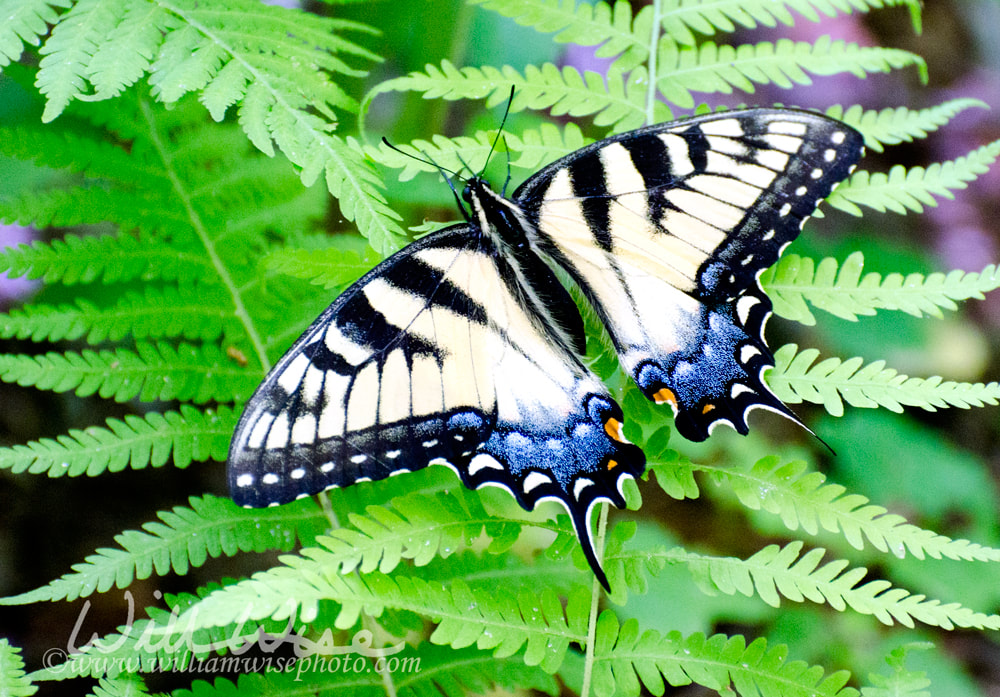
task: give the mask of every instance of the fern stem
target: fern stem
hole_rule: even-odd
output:
[[[150,141],[154,146],[163,164],[173,189],[183,206],[187,217],[192,227],[205,249],[212,266],[232,300],[235,315],[243,327],[264,372],[268,372],[271,366],[261,337],[243,302],[242,295],[229,271],[223,262],[203,221],[192,203],[190,193],[174,168],[169,152],[154,121],[152,113],[146,100],[140,100],[139,107],[149,128]]]
[[[657,85],[657,47],[660,35],[662,0],[653,0],[652,6],[653,18],[651,24],[651,30],[649,48],[648,71],[648,82],[646,100],[646,109],[645,124],[650,126],[654,121],[654,109],[656,101]]]
[[[591,600],[584,660],[584,672],[580,697],[589,697],[593,668],[596,637],[596,628],[600,595],[602,589],[595,575],[592,583]],[[600,561],[603,555],[608,514],[608,507],[606,502],[600,502],[599,507],[599,517],[597,533],[594,540],[595,554]]]

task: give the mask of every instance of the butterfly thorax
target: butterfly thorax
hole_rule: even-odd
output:
[[[528,243],[526,226],[530,225],[524,212],[518,205],[494,191],[486,180],[477,176],[468,179],[462,193],[462,198],[471,210],[465,215],[471,224],[478,227],[481,233],[489,235],[495,243],[504,248],[522,248]]]

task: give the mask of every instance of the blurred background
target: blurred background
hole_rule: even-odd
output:
[[[992,109],[968,109],[925,140],[869,154],[862,168],[887,171],[894,164],[917,166],[956,158],[1000,138],[1000,2],[996,0],[927,0],[921,34],[914,33],[906,7],[735,33],[715,40],[736,43],[778,39],[811,40],[822,34],[860,43],[904,48],[925,57],[930,70],[926,85],[912,68],[861,80],[848,76],[816,78],[813,86],[784,90],[762,88],[756,94],[704,95],[707,104],[784,104],[824,109],[833,104],[920,109],[957,97],[977,97]],[[998,477],[1000,473],[1000,411],[996,408],[904,413],[851,409],[839,420],[803,406],[804,419],[838,452],[835,457],[808,454],[811,464],[834,480],[928,529],[1000,548]],[[777,611],[754,599],[703,596],[681,579],[686,569],[666,569],[648,597],[673,597],[672,604],[650,606],[637,597],[621,615],[641,614],[644,626],[665,630],[738,632],[790,644],[793,658],[853,671],[859,680],[885,669],[882,658],[891,647],[909,641],[933,641],[941,650],[912,653],[909,666],[929,671],[934,695],[1000,695],[1000,647],[995,633],[886,629],[871,618],[786,602]],[[0,596],[14,595],[47,584],[100,547],[112,546],[114,534],[150,521],[150,512],[184,504],[190,495],[225,492],[222,463],[69,479],[0,472]],[[836,213],[811,223],[790,251],[817,257],[863,251],[868,272],[978,271],[1000,260],[1000,166],[996,165],[968,187],[921,215],[866,214],[863,220]],[[458,65],[524,65],[548,60],[599,71],[608,65],[588,49],[564,46],[493,13],[452,0],[423,0],[405,4],[380,2],[331,8],[340,16],[357,18],[382,30],[368,47],[387,58],[355,93],[445,58]],[[820,348],[825,356],[880,358],[902,373],[971,382],[1000,380],[1000,292],[936,320],[921,320],[889,311],[850,324],[818,311],[819,325],[807,329],[774,319],[767,334],[773,348],[789,341]],[[38,668],[54,637],[68,637],[86,608],[79,644],[124,622],[129,602],[115,589],[82,601],[0,608],[0,634],[23,648],[29,670]],[[906,588],[987,613],[1000,612],[1000,573],[995,566],[885,559],[844,548],[843,541],[821,539],[820,543]],[[720,494],[681,503],[657,496],[654,486],[645,485],[643,515],[663,522],[645,533],[668,545],[705,546],[746,557],[760,542],[740,535],[746,510]],[[136,407],[0,384],[0,444],[10,446],[103,422]],[[497,115],[479,103],[426,100],[407,93],[378,97],[366,124],[370,134],[390,134],[395,142],[495,127]],[[261,559],[213,560],[187,578],[159,577],[130,587],[137,607],[158,602],[154,593],[175,591],[261,567]],[[450,192],[431,176],[400,186],[390,178],[388,196],[411,226],[428,216],[425,200],[437,201],[444,218],[453,217]],[[748,440],[721,433],[691,455],[706,458],[763,455],[772,444],[756,431]],[[23,91],[0,76],[0,124],[25,119]],[[36,283],[0,276],[0,310],[32,299]],[[31,176],[43,187],[51,172],[7,159],[0,161],[0,185]],[[0,247],[59,236],[67,230],[40,231],[8,225],[0,227]],[[44,351],[30,341],[0,340],[0,354]],[[511,117],[511,131],[536,117],[525,113]],[[44,693],[76,692],[80,687],[47,685]],[[749,521],[766,535],[768,521]],[[584,132],[599,134],[583,121]],[[329,13],[330,6],[307,7]]]

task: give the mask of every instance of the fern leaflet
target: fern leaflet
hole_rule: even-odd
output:
[[[11,697],[29,697],[37,692],[37,688],[26,675],[24,669],[24,663],[21,657],[19,648],[12,646],[6,638],[0,638],[0,694],[7,695]]]
[[[651,694],[664,694],[664,685],[681,686],[695,683],[723,694],[757,695],[764,697],[857,697],[857,690],[845,686],[851,676],[845,670],[825,675],[822,668],[787,659],[787,647],[778,645],[768,649],[766,639],[760,638],[747,645],[743,637],[718,634],[707,637],[700,633],[684,636],[675,630],[664,636],[653,630],[642,631],[637,620],[631,619],[620,625],[613,612],[606,610],[599,616],[595,641],[594,688],[600,694],[640,695],[642,686]]]
[[[961,383],[943,380],[939,377],[919,378],[902,375],[893,369],[885,367],[885,361],[879,360],[867,364],[859,357],[846,360],[832,357],[813,365],[820,353],[815,349],[799,350],[795,344],[787,344],[775,352],[775,368],[768,374],[768,383],[783,402],[794,404],[806,401],[822,405],[833,416],[842,416],[844,402],[855,407],[874,408],[881,407],[900,414],[905,406],[915,406],[930,411],[950,407],[968,408],[987,404],[996,405],[1000,396],[1000,383]]]
[[[867,569],[858,567],[847,570],[847,560],[835,560],[819,566],[826,551],[818,547],[802,554],[802,541],[794,541],[783,547],[769,545],[745,561],[733,558],[707,557],[687,552],[674,550],[667,554],[673,558],[683,557],[696,577],[727,594],[755,595],[776,608],[782,596],[795,602],[807,600],[817,603],[829,603],[835,610],[842,611],[849,606],[856,612],[873,615],[882,623],[890,625],[896,622],[913,628],[915,619],[927,625],[952,629],[956,626],[1000,629],[1000,616],[983,614],[963,607],[957,603],[944,604],[893,586],[888,581],[874,580],[858,585],[869,574]]]
[[[816,321],[806,302],[844,319],[855,321],[858,315],[874,315],[877,309],[899,310],[918,317],[928,314],[937,317],[942,317],[941,309],[957,310],[956,302],[972,298],[982,299],[985,293],[1000,287],[1000,273],[994,265],[986,266],[981,272],[964,272],[960,270],[926,275],[914,273],[904,276],[896,272],[885,276],[875,272],[863,274],[864,258],[862,252],[853,252],[842,263],[828,256],[817,263],[813,259],[792,254],[786,255],[761,275],[761,284],[773,302],[775,314],[812,327]]]
[[[865,110],[859,105],[852,106],[845,110],[842,106],[835,106],[827,110],[827,114],[856,128],[864,134],[867,147],[880,153],[884,150],[883,145],[891,145],[927,137],[928,133],[944,125],[960,112],[973,107],[988,108],[987,104],[977,99],[961,98],[947,101],[937,106],[919,110],[911,110],[905,107],[889,108],[879,111]]]
[[[951,190],[965,189],[968,183],[987,171],[1000,154],[1000,141],[994,141],[975,150],[965,156],[953,160],[924,167],[905,168],[901,165],[894,165],[888,173],[859,171],[835,189],[827,201],[829,205],[857,216],[861,215],[861,206],[866,206],[880,212],[891,211],[902,215],[910,211],[921,213],[925,205],[937,206],[935,196],[952,198]]]
[[[55,439],[44,439],[0,450],[0,469],[9,469],[14,472],[46,473],[49,477],[68,476],[96,476],[106,471],[114,472],[126,468],[160,467],[169,462],[182,469],[192,462],[224,459],[237,417],[231,408],[224,406],[203,411],[182,403],[178,411],[152,412],[144,416],[126,415],[123,420],[109,419],[106,427],[93,426],[83,430],[73,429]]]
[[[718,481],[727,484],[743,505],[752,510],[762,510],[780,517],[782,524],[790,531],[803,530],[813,536],[821,529],[842,535],[851,546],[860,550],[866,547],[865,539],[880,552],[890,552],[901,559],[908,553],[919,559],[928,557],[980,561],[1000,561],[1000,550],[984,546],[962,539],[956,540],[910,524],[902,517],[872,503],[862,495],[850,493],[841,485],[828,483],[822,473],[810,471],[803,461],[794,461],[783,465],[776,455],[760,459],[751,466],[738,468],[701,464],[685,467],[693,491],[687,492],[689,498],[697,497],[699,492],[693,476],[694,471],[706,472]],[[652,468],[663,487],[662,465],[654,464]]]
[[[161,576],[172,572],[183,576],[192,567],[200,567],[210,558],[235,555],[239,552],[287,551],[300,541],[312,541],[329,523],[315,501],[303,500],[281,509],[244,510],[225,498],[207,496],[190,498],[189,507],[180,506],[158,513],[159,522],[146,523],[141,531],[129,530],[114,537],[119,548],[101,548],[83,562],[73,566],[74,571],[36,590],[16,596],[0,599],[0,605],[25,604],[43,601],[72,600],[116,587],[125,588],[136,579],[145,579],[154,574]]]
[[[693,108],[696,102],[690,92],[719,93],[729,94],[735,88],[753,94],[756,84],[775,84],[786,89],[795,84],[812,84],[808,74],[829,75],[846,72],[861,76],[875,72],[887,72],[891,69],[914,65],[920,69],[922,76],[926,71],[926,65],[920,57],[907,51],[877,47],[866,47],[822,37],[813,43],[782,39],[774,43],[743,44],[735,47],[707,42],[697,47],[682,47],[671,41],[662,42],[659,52],[660,75],[657,86],[665,98],[683,108]]]

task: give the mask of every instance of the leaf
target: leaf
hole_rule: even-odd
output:
[[[836,188],[827,200],[829,205],[855,215],[861,215],[860,206],[866,206],[880,212],[891,211],[902,215],[910,211],[921,213],[925,206],[937,206],[935,196],[953,198],[952,191],[966,188],[968,183],[987,171],[1000,155],[1000,139],[978,148],[967,155],[947,162],[933,164],[927,168],[919,167],[906,168],[902,165],[894,165],[888,173],[859,171]]]
[[[968,408],[972,406],[995,405],[1000,397],[1000,383],[962,383],[946,381],[939,377],[923,378],[909,377],[885,366],[885,361],[880,360],[865,364],[861,358],[856,357],[845,361],[838,358],[829,358],[814,365],[820,351],[814,349],[799,350],[795,344],[782,346],[775,354],[775,367],[767,377],[768,383],[778,397],[787,403],[794,404],[806,401],[823,405],[828,412],[836,417],[844,414],[843,403],[858,407],[871,408],[882,407],[898,413],[903,412],[903,406],[916,406],[929,411],[950,407]]]
[[[985,293],[1000,287],[1000,273],[993,264],[978,272],[952,271],[946,274],[938,272],[927,275],[916,273],[905,275],[893,273],[884,276],[875,272],[863,273],[864,259],[861,252],[853,252],[842,263],[830,257],[818,261],[792,254],[786,255],[761,275],[760,282],[773,303],[775,314],[811,326],[815,324],[815,317],[807,306],[807,302],[840,318],[855,321],[858,315],[874,315],[877,309],[901,310],[918,318],[926,314],[938,317],[944,316],[940,309],[957,310],[956,302],[972,298],[982,299]]]
[[[861,131],[865,138],[865,146],[877,152],[884,151],[883,145],[891,145],[926,138],[928,134],[949,122],[955,115],[969,108],[988,108],[987,104],[977,99],[961,98],[947,101],[934,107],[918,110],[911,110],[905,107],[889,108],[880,111],[866,110],[861,105],[855,105],[845,109],[839,105],[827,109],[827,114]]]
[[[138,469],[163,466],[171,461],[176,468],[185,468],[192,462],[225,460],[231,435],[238,418],[231,408],[223,406],[202,411],[182,403],[178,411],[151,412],[142,417],[129,414],[122,419],[108,419],[106,427],[93,426],[83,430],[73,429],[55,439],[48,438],[0,449],[0,469],[9,469],[14,473],[46,474],[53,478],[61,476],[97,476],[107,471],[114,472],[125,468]]]
[[[6,638],[0,638],[0,695],[12,697],[29,697],[37,692],[37,688],[25,674],[23,660],[20,654],[20,649],[11,645]]]
[[[159,521],[144,524],[141,531],[129,530],[114,537],[118,548],[100,548],[83,562],[73,566],[73,571],[42,587],[27,593],[0,599],[2,605],[26,604],[44,601],[73,600],[116,587],[127,588],[134,580],[175,573],[183,576],[193,567],[201,567],[208,559],[234,555],[240,552],[287,551],[301,540],[312,540],[329,522],[313,500],[305,500],[277,509],[248,510],[236,506],[229,498],[191,497],[188,507],[180,506],[158,513]]]

